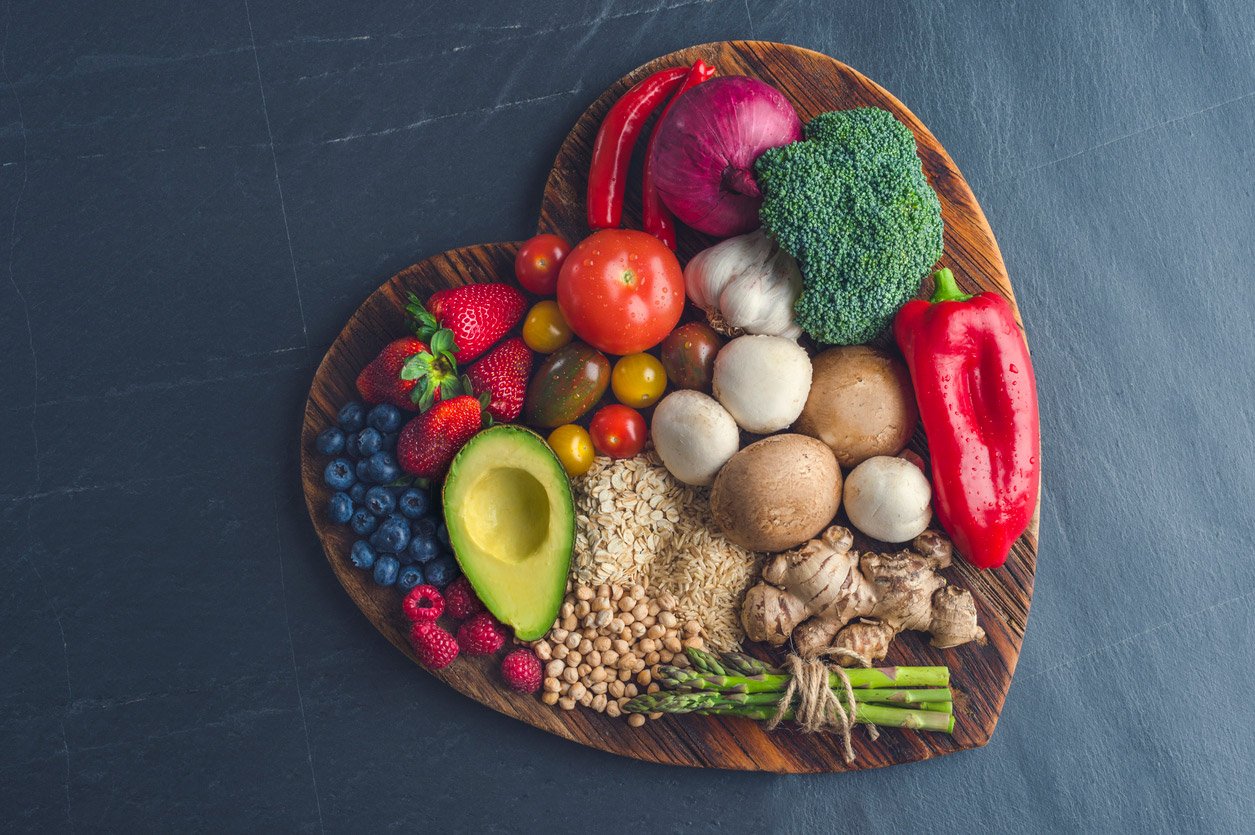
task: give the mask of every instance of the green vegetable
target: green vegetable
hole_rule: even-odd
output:
[[[759,216],[767,232],[798,260],[803,276],[803,291],[795,305],[795,320],[809,335],[826,344],[861,344],[885,331],[898,309],[916,294],[922,279],[941,255],[943,226],[938,198],[925,178],[911,131],[885,110],[869,107],[823,113],[806,124],[804,140],[765,151],[754,165],[764,199]]]

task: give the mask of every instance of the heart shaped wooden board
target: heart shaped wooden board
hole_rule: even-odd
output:
[[[988,643],[936,650],[915,632],[896,638],[887,663],[950,666],[956,695],[956,729],[953,735],[884,729],[874,742],[860,729],[855,730],[855,762],[845,763],[836,738],[825,734],[806,735],[784,727],[769,732],[750,720],[697,716],[665,717],[638,728],[584,708],[564,712],[502,686],[495,659],[463,658],[433,676],[497,711],[576,742],[630,757],[667,764],[790,773],[857,770],[915,761],[984,745],[991,736],[1009,688],[1023,640],[1035,572],[1037,517],[1001,569],[979,572],[961,562],[945,572],[952,582],[973,592]],[[914,131],[926,174],[941,198],[945,228],[944,264],[952,269],[965,291],[994,290],[1015,302],[996,241],[970,189],[950,157],[924,125],[886,90],[835,59],[796,47],[768,42],[740,41],[700,45],[667,55],[634,70],[602,94],[585,112],[559,149],[543,198],[539,227],[576,242],[588,234],[583,201],[591,147],[600,121],[612,103],[633,84],[656,69],[706,60],[722,75],[751,75],[776,86],[793,104],[804,121],[826,110],[872,105],[888,109]],[[403,309],[407,291],[424,298],[439,289],[471,282],[513,281],[514,242],[463,247],[438,255],[403,270],[372,294],[353,315],[317,369],[307,403],[302,434],[302,475],[308,508],[332,569],[351,598],[384,636],[413,659],[396,589],[376,587],[368,573],[355,569],[346,558],[355,535],[327,520],[324,511],[330,493],[321,480],[325,460],[312,449],[316,435],[334,422],[338,406],[357,397],[353,380],[385,344],[406,332]],[[682,228],[678,245],[682,262],[713,241]],[[639,228],[639,184],[628,192],[624,226]],[[925,438],[919,431],[910,446],[926,456]],[[767,659],[767,648],[750,645],[746,649]]]

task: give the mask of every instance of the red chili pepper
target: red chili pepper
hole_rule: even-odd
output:
[[[642,179],[642,226],[644,230],[658,238],[674,251],[676,246],[675,225],[674,217],[662,202],[654,183],[653,160],[653,150],[660,128],[667,114],[676,101],[688,90],[714,76],[716,69],[699,59],[693,65],[685,79],[659,115],[652,130],[647,146]]]
[[[680,84],[689,71],[689,67],[675,67],[656,72],[629,89],[609,110],[600,127],[593,146],[586,201],[589,227],[593,229],[616,228],[620,225],[628,168],[633,149],[648,117]]]
[[[1036,508],[1040,476],[1040,432],[1035,380],[1027,345],[1009,303],[996,293],[962,294],[949,268],[935,273],[936,289],[931,301],[915,300],[907,303],[896,316],[893,332],[908,364],[931,457],[935,511],[958,551],[973,565],[983,569],[1003,565],[1015,540],[1025,531]]]

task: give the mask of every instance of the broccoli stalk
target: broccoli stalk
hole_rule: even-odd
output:
[[[924,175],[911,131],[884,109],[867,107],[821,114],[806,125],[803,140],[763,152],[754,167],[764,200],[759,212],[764,229],[797,259],[803,276],[803,291],[795,305],[795,320],[812,337],[825,344],[861,344],[883,333],[900,307],[917,293],[921,280],[941,255],[943,228],[939,200]]]

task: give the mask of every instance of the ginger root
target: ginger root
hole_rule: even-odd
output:
[[[874,662],[885,658],[891,641],[902,630],[931,632],[933,646],[947,648],[973,641],[984,643],[985,633],[977,624],[975,605],[970,592],[949,585],[937,570],[951,565],[952,546],[939,532],[928,530],[916,537],[911,549],[891,553],[859,552],[853,549],[853,534],[842,526],[831,526],[817,538],[794,550],[777,555],[763,568],[763,581],[747,591],[740,616],[748,638],[780,646],[792,636],[795,651],[808,658],[830,650],[846,650]]]

